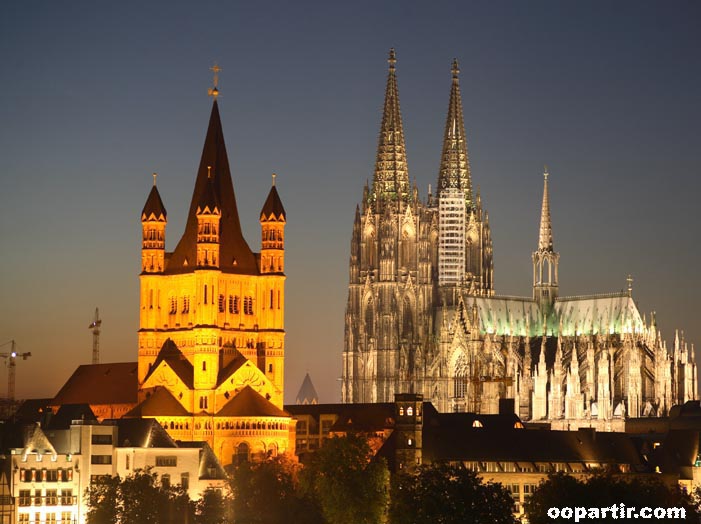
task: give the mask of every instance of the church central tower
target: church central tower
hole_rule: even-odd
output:
[[[260,214],[262,237],[261,254],[252,252],[242,233],[216,96],[216,87],[209,91],[214,99],[184,232],[173,252],[165,252],[166,212],[155,182],[142,213],[143,230],[138,372],[140,403],[131,416],[155,416],[175,439],[207,441],[224,465],[251,454],[273,454],[290,451],[290,417],[282,411],[284,376],[284,235],[286,215],[274,181]],[[256,438],[252,440],[250,428],[256,428]]]

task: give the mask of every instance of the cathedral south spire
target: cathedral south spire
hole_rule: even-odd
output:
[[[405,143],[400,108],[395,68],[396,64],[396,56],[393,47],[389,54],[389,68],[377,154],[372,191],[372,197],[373,201],[400,200],[407,200],[410,194],[410,189],[407,165]]]
[[[548,180],[549,174],[546,166],[544,170],[544,184],[538,247],[532,256],[533,262],[533,298],[542,304],[552,304],[557,296],[558,292],[558,274],[559,254],[554,251],[549,199]]]
[[[438,179],[438,192],[447,189],[459,189],[464,195],[466,207],[468,211],[474,208],[468,152],[459,82],[459,68],[457,59],[454,59],[451,70],[452,74],[452,83],[445,130],[440,169]]]

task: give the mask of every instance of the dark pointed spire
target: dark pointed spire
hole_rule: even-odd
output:
[[[407,200],[410,190],[405,145],[395,70],[396,58],[393,47],[389,54],[389,69],[384,104],[373,183],[373,200]]]
[[[213,176],[211,172],[211,166],[208,166],[208,183],[205,190],[201,195],[197,207],[197,214],[203,214],[208,212],[213,214],[220,211],[220,206],[213,183]]]
[[[151,190],[148,196],[142,212],[142,221],[147,219],[152,216],[157,220],[161,220],[165,221],[167,217],[167,213],[157,188],[156,181],[157,174],[155,172],[153,175],[154,182]]]
[[[546,166],[544,170],[544,185],[541,215],[539,235],[538,251],[554,252],[549,200],[548,181],[549,174]]]
[[[473,200],[470,169],[459,82],[459,70],[458,63],[455,58],[452,65],[452,83],[442,152],[437,191],[439,195],[442,189],[456,188],[463,191],[468,209],[473,209],[475,204]]]
[[[261,210],[261,221],[268,220],[272,217],[275,221],[286,220],[286,213],[276,188],[275,181],[276,175],[272,174],[273,180],[271,188],[267,198]]]
[[[221,210],[220,235],[220,269],[224,272],[251,274],[258,274],[258,267],[255,257],[242,234],[220,117],[217,100],[215,97],[213,104],[206,136],[184,233],[169,261],[165,272],[190,272],[197,257],[197,207],[210,185]]]

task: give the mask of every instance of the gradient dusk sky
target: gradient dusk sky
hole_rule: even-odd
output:
[[[287,215],[286,402],[292,402],[307,370],[323,402],[339,401],[349,250],[354,212],[366,179],[372,179],[390,47],[396,47],[398,80],[411,179],[416,178],[422,199],[436,182],[454,58],[458,58],[473,183],[480,188],[492,229],[497,293],[531,295],[531,253],[536,246],[544,164],[548,164],[555,247],[560,253],[560,293],[566,295],[608,292],[624,289],[629,272],[635,278],[633,295],[642,313],[656,310],[663,336],[670,345],[676,328],[685,330],[686,339],[701,346],[700,205],[701,190],[701,3],[689,1],[548,2],[522,0],[491,2],[133,2],[4,2],[0,8],[0,343],[15,338],[18,350],[34,354],[17,366],[17,397],[53,396],[78,365],[91,362],[92,335],[87,328],[98,305],[103,319],[101,354],[103,363],[137,360],[140,214],[155,172],[168,215],[166,246],[171,251],[182,234],[210,112],[211,65],[221,65],[219,104],[244,234],[254,251],[261,249],[258,215],[274,172]],[[0,366],[0,394],[5,394],[5,369]]]

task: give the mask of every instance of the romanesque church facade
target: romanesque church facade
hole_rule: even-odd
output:
[[[207,441],[224,466],[243,460],[294,451],[294,423],[283,407],[285,339],[284,318],[284,250],[286,215],[274,181],[259,217],[262,238],[260,253],[253,253],[243,236],[214,87],[214,100],[184,232],[172,253],[165,250],[167,215],[155,181],[142,212],[142,263],[140,279],[140,328],[138,334],[138,404],[126,417],[155,417],[175,440]]]
[[[493,254],[488,215],[479,195],[473,191],[460,91],[458,65],[455,60],[436,192],[421,200],[416,185],[410,185],[396,74],[396,58],[392,49],[372,186],[364,186],[362,202],[356,209],[351,244],[343,358],[342,398],[344,402],[392,402],[396,393],[420,393],[443,412],[464,411],[495,414],[501,408],[511,409],[524,420],[549,422],[554,429],[593,426],[603,430],[621,429],[626,417],[665,416],[672,405],[697,398],[697,374],[693,348],[678,333],[671,348],[662,340],[654,315],[644,319],[633,299],[630,279],[627,291],[585,296],[561,297],[558,278],[559,255],[554,248],[549,201],[548,175],[545,171],[538,243],[533,254],[533,292],[531,297],[503,297],[495,294]]]

